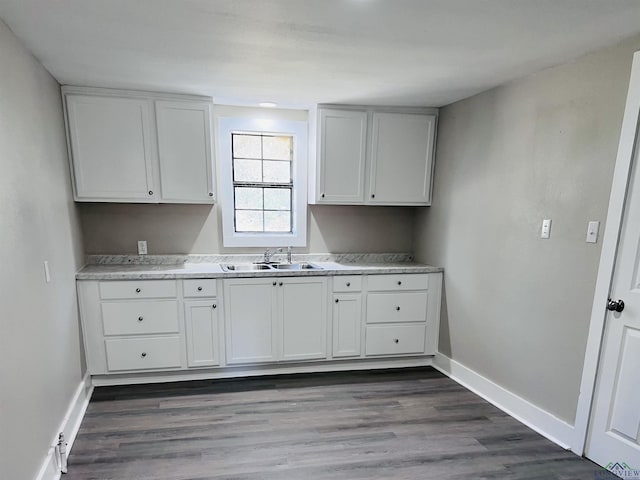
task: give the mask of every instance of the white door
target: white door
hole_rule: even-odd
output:
[[[333,349],[332,353],[334,358],[345,357],[356,357],[361,355],[361,329],[362,307],[362,295],[359,293],[355,294],[335,294],[333,298]]]
[[[163,101],[155,101],[156,113],[162,201],[176,203],[212,203],[214,199],[212,172],[210,106],[209,102]]]
[[[272,362],[278,360],[277,339],[277,330],[278,326],[276,304],[276,280],[272,278],[247,278],[223,280],[225,305],[226,349],[227,364]]]
[[[364,198],[367,122],[367,112],[361,111],[326,109],[320,109],[319,114],[318,160],[319,174],[319,184],[317,188],[317,203],[352,204],[363,204]]]
[[[327,347],[326,329],[327,319],[327,278],[286,278],[279,280],[279,299],[281,304],[282,324],[282,360],[326,359]]]
[[[637,151],[639,144],[636,126],[635,153],[632,164],[632,169],[610,296],[612,301],[608,307],[621,309],[622,305],[614,303],[620,300],[625,303],[622,311],[609,311],[606,320],[591,420],[585,456],[625,478],[621,469],[638,469],[633,477],[627,474],[627,478],[640,478],[640,247],[640,168],[638,164]],[[636,110],[634,117],[639,118]]]
[[[218,313],[217,302],[213,300],[206,301],[198,300],[197,301],[184,301],[187,349],[187,358],[189,367],[199,367],[219,365],[218,342]]]
[[[430,201],[431,179],[435,122],[435,115],[400,113],[384,113],[374,112],[373,117],[371,147],[371,164],[370,181],[367,202],[371,204],[414,204],[427,205]]]
[[[149,202],[156,201],[158,196],[153,187],[153,165],[155,158],[150,113],[152,106],[148,100],[144,99],[86,95],[67,95],[66,100],[76,199],[80,200]]]

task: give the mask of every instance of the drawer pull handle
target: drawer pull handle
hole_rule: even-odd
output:
[[[202,291],[203,287],[202,286],[198,286],[197,289],[198,291]]]
[[[400,306],[396,306],[396,311],[400,311]]]
[[[215,305],[214,303],[212,306],[213,309],[216,309],[217,307],[216,303]]]
[[[350,287],[351,283],[350,282],[346,282],[346,286],[349,287]]]
[[[141,354],[141,358],[145,358],[147,355],[147,353],[146,352],[142,352]]]
[[[399,343],[399,339],[394,339],[394,343],[398,344]]]
[[[335,303],[339,303],[339,299],[335,299]]]
[[[402,282],[400,281],[397,282],[398,285],[402,285]]]
[[[135,291],[136,293],[140,293],[141,291],[141,289],[140,288],[136,288]]]
[[[143,316],[139,316],[138,319],[139,322],[142,322],[144,320]]]

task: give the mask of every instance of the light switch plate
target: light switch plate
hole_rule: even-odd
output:
[[[600,221],[590,221],[588,224],[588,228],[586,238],[586,242],[589,243],[597,243],[598,238],[599,226]]]
[[[544,219],[542,223],[541,236],[541,238],[545,239],[549,239],[550,237],[551,224],[552,220],[550,219]]]
[[[148,251],[147,250],[147,241],[142,240],[137,242],[138,248],[138,254],[141,255],[146,255]]]

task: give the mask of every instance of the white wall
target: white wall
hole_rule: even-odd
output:
[[[13,480],[27,480],[35,476],[46,454],[81,378],[80,342],[74,274],[82,261],[80,232],[71,193],[59,85],[30,53],[25,50],[5,24],[0,21],[0,256],[0,321],[2,329],[0,336],[0,477]],[[51,283],[44,283],[43,260],[50,261]]]
[[[437,151],[433,206],[417,215],[415,251],[420,260],[446,268],[439,351],[567,422],[574,420],[601,244],[585,244],[587,221],[600,220],[603,231],[633,52],[640,47],[639,37],[619,45],[458,102],[441,110]],[[550,240],[539,239],[542,218],[553,219]]]

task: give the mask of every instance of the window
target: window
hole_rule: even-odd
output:
[[[232,159],[234,198],[234,231],[243,233],[292,232],[292,196],[293,186],[292,175],[293,137],[286,135],[269,135],[250,133],[232,133]]]
[[[239,247],[305,246],[307,206],[306,196],[307,150],[307,122],[227,117],[221,117],[218,121],[219,162],[221,177],[220,184],[224,246]]]

